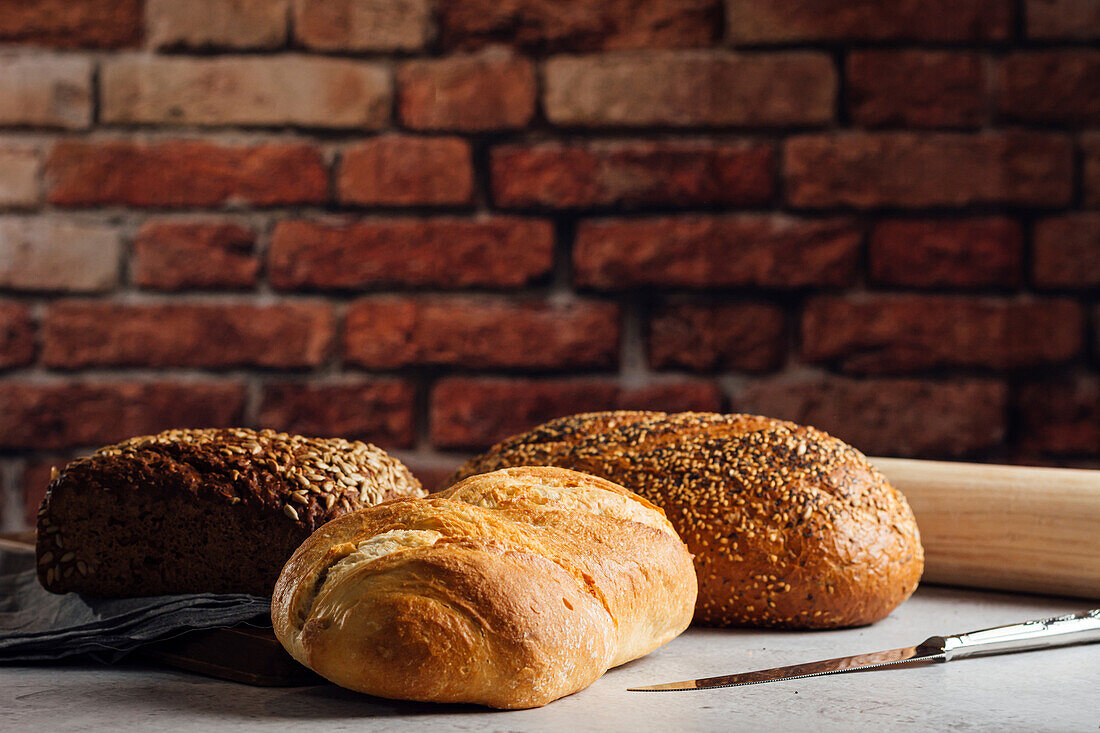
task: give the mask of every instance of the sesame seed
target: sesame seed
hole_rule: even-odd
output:
[[[882,568],[881,573],[895,572],[878,558],[858,559],[871,535],[851,536],[853,526],[912,543],[909,556],[920,557],[912,515],[904,499],[855,449],[816,429],[758,416],[623,411],[575,415],[552,421],[505,440],[464,465],[451,477],[449,484],[474,474],[521,465],[551,465],[578,470],[613,480],[668,508],[670,518],[694,555],[700,581],[698,620],[723,623],[807,624],[809,615],[794,610],[777,613],[770,595],[816,591],[818,572],[838,605],[851,591],[837,594],[835,580],[847,589],[855,583],[861,566]],[[756,589],[766,594],[750,605],[732,592],[737,588]],[[812,626],[856,624],[839,614],[827,614]],[[816,555],[838,552],[844,546],[843,555],[820,562]],[[759,567],[766,570],[762,578],[749,576]]]

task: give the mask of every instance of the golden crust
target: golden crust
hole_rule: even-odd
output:
[[[832,628],[867,624],[881,619],[914,592],[923,568],[923,553],[915,520],[905,499],[854,448],[818,430],[760,416],[702,413],[608,412],[565,417],[504,441],[463,466],[454,478],[516,465],[556,465],[614,480],[663,507],[694,555],[700,586],[695,621],[702,624],[772,626],[795,628]]]
[[[427,498],[397,500],[341,517],[321,527],[292,555],[276,586],[271,613],[277,637],[296,659],[339,685],[378,696],[441,702],[470,702],[503,708],[536,707],[586,687],[609,668],[641,656],[674,638],[689,625],[695,601],[696,581],[689,552],[659,509],[610,481],[567,470],[543,467],[510,469],[471,477],[446,491]]]

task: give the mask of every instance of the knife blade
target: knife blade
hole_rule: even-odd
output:
[[[781,680],[798,679],[910,663],[945,662],[960,658],[1048,648],[1100,641],[1100,608],[1080,613],[981,630],[953,636],[934,636],[915,646],[736,674],[631,688],[627,691],[680,691],[738,686]]]

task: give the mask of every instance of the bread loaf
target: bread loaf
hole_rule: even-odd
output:
[[[796,628],[832,628],[868,624],[883,618],[915,590],[923,568],[923,553],[915,520],[906,500],[854,448],[818,430],[760,416],[700,413],[612,412],[579,415],[556,420],[504,441],[462,467],[452,480],[509,466],[554,465],[587,472],[619,483],[662,507],[694,555],[700,588],[695,621],[707,625],[751,625]]]
[[[37,564],[39,580],[48,591],[119,597],[196,592],[240,592],[269,596],[280,570],[295,548],[323,523],[345,513],[395,497],[424,495],[419,483],[402,464],[374,446],[335,439],[312,439],[268,431],[232,430],[175,430],[125,441],[70,463],[53,478],[37,517]]]
[[[384,697],[441,702],[470,702],[501,708],[532,708],[587,687],[607,669],[644,655],[680,634],[690,623],[697,585],[689,552],[659,509],[616,484],[591,476],[556,468],[517,468],[472,477],[443,492],[424,499],[399,500],[343,516],[322,527],[297,550],[281,574],[273,597],[272,618],[277,637],[297,660],[341,686]]]

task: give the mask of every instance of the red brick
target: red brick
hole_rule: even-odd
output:
[[[41,383],[37,382],[2,382],[0,386],[0,446],[7,448],[53,450],[86,446],[94,447],[122,440],[135,435],[149,434],[172,428],[224,427],[241,424],[247,391],[242,384],[222,382],[156,383],[112,382]]]
[[[450,485],[446,482],[463,462],[464,458],[454,454],[439,456],[422,456],[416,453],[399,454],[396,456],[406,465],[427,491],[432,492],[441,490]]]
[[[643,207],[653,205],[683,206],[720,204],[752,206],[767,204],[774,192],[774,148],[769,144],[702,142],[605,142],[584,144],[545,143],[532,146],[512,145],[495,148],[491,156],[491,175],[494,201],[499,206],[565,208],[611,206]]]
[[[525,127],[534,115],[537,87],[534,65],[528,60],[494,49],[481,54],[405,62],[398,68],[399,108],[400,118],[403,124],[413,129],[483,131]]]
[[[294,28],[296,39],[305,47],[328,51],[414,51],[423,48],[431,39],[433,33],[432,4],[427,0],[294,0]]]
[[[859,124],[869,126],[943,127],[971,127],[980,125],[985,118],[986,100],[986,84],[982,58],[978,53],[945,51],[856,51],[850,52],[846,62],[850,119]]]
[[[1021,283],[1023,267],[1023,232],[1019,223],[1006,218],[984,217],[980,218],[923,220],[884,220],[875,225],[870,241],[869,266],[871,277],[876,283],[907,287],[937,288],[942,287],[1012,287]]]
[[[808,301],[802,320],[803,355],[810,361],[837,361],[845,371],[864,373],[893,373],[947,366],[982,367],[1001,369],[1037,366],[1068,361],[1081,352],[1084,327],[1081,305],[1065,299],[1014,301],[943,296],[874,296],[865,298],[821,297]]]
[[[155,48],[273,49],[282,46],[286,42],[289,0],[189,0],[182,2],[175,0],[146,0],[148,43]]]
[[[775,306],[752,303],[725,303],[714,305],[675,304],[659,307],[651,318],[648,343],[650,365],[656,369],[683,368],[695,371],[765,371],[777,369],[785,358],[787,337],[783,310]]]
[[[92,81],[93,65],[90,59],[64,55],[0,54],[0,126],[30,126],[69,129],[85,129],[92,123]]]
[[[587,301],[559,304],[526,301],[518,302],[469,296],[415,298],[382,296],[353,301],[347,314],[345,343],[346,359],[366,368],[390,369],[423,364],[460,366],[466,368],[497,367],[539,369],[557,368],[610,367],[618,364],[619,310],[616,305]]]
[[[172,291],[194,289],[234,289],[249,288],[256,285],[260,262],[253,252],[256,236],[254,231],[238,224],[227,222],[184,222],[153,220],[144,224],[138,232],[133,243],[132,279],[141,288]]]
[[[406,206],[415,205],[463,205],[471,202],[473,193],[473,169],[469,144],[462,139],[453,137],[435,138],[404,136],[384,136],[353,145],[345,150],[338,174],[337,194],[341,202],[350,204]]]
[[[38,151],[33,145],[14,143],[0,142],[0,208],[16,208],[23,209],[36,207],[41,201],[39,181],[42,165],[42,161]]]
[[[669,412],[683,412],[687,411],[706,412],[721,412],[724,408],[724,398],[720,389],[714,384],[704,381],[680,381],[670,382],[662,381],[635,388],[621,388],[614,410],[639,410]]]
[[[1094,0],[1026,0],[1025,12],[1026,22],[1026,34],[1029,38],[1049,40],[1084,40],[1100,38],[1100,5]]]
[[[23,366],[33,361],[35,353],[34,327],[29,309],[23,304],[13,301],[0,300],[0,368]]]
[[[29,44],[65,48],[116,48],[136,45],[142,36],[143,0],[4,0],[0,6],[0,42]]]
[[[122,244],[119,232],[108,225],[67,221],[59,217],[1,217],[0,222],[0,287],[28,291],[102,292],[114,288],[119,279]]]
[[[444,0],[439,7],[442,42],[445,48],[473,48],[496,42],[511,43],[537,52],[698,47],[711,45],[720,31],[720,0],[582,0],[564,3],[553,0]]]
[[[1100,382],[1095,375],[1074,379],[1052,380],[1022,385],[1016,401],[1016,407],[1020,420],[1020,442],[1024,448],[1059,455],[1100,456]]]
[[[811,381],[794,381],[781,378],[755,384],[734,398],[734,410],[762,414],[812,425],[848,442],[863,452],[874,455],[937,458],[961,458],[997,446],[1005,436],[1007,391],[1003,383],[988,380],[966,379],[955,382],[934,382],[905,379],[877,379],[858,381],[840,378],[828,378]]]
[[[195,140],[175,140],[147,143],[126,141],[96,142],[66,141],[55,145],[47,163],[48,201],[64,206],[126,205],[144,207],[190,207],[245,203],[262,206],[324,202],[328,192],[328,176],[319,150],[311,145],[295,143],[272,143],[249,146],[230,146]]]
[[[445,378],[435,385],[431,395],[430,431],[432,444],[439,447],[476,449],[486,447],[508,436],[522,432],[550,419],[575,413],[609,409],[614,405],[618,390],[613,383],[588,380],[547,381],[493,379]]]
[[[1032,277],[1037,286],[1055,288],[1087,288],[1100,286],[1100,213],[1072,213],[1039,221],[1035,226],[1032,265]]]
[[[615,220],[583,221],[579,227],[573,255],[574,278],[578,285],[602,289],[618,289],[644,286],[701,288],[743,286],[794,288],[809,286],[845,286],[854,280],[862,237],[859,225],[849,220],[835,219],[811,221],[773,215],[692,216]]]
[[[316,366],[323,362],[329,351],[333,335],[332,313],[329,305],[316,302],[299,302],[260,306],[237,303],[194,303],[129,305],[100,301],[61,301],[49,306],[43,325],[43,361],[50,366],[68,369],[96,366],[178,367],[215,367],[254,366],[284,368]]]
[[[901,132],[891,133],[798,136],[787,140],[784,169],[788,202],[801,207],[849,206],[858,208],[897,207],[963,206],[981,204],[1010,204],[1026,206],[1063,206],[1072,199],[1073,157],[1071,141],[1060,135],[1014,132],[971,135],[952,133],[923,134]]]
[[[447,218],[373,220],[354,222],[283,221],[276,226],[269,253],[269,267],[271,283],[279,289],[352,289],[391,284],[448,288],[476,287],[505,288],[520,287],[547,275],[554,264],[554,232],[549,222],[508,217],[488,217],[471,220]]]
[[[1085,205],[1094,208],[1100,208],[1100,133],[1082,135],[1082,146],[1084,154],[1084,163],[1083,184]]]
[[[367,382],[332,384],[276,383],[264,386],[258,421],[261,426],[299,434],[369,441],[385,447],[410,447],[415,441],[414,387],[406,382],[390,379],[380,379]]]
[[[476,449],[486,447],[511,435],[525,431],[551,419],[581,412],[620,409],[646,409],[676,411],[719,411],[722,404],[721,394],[714,385],[703,382],[684,382],[654,385],[640,390],[626,390],[610,382],[587,379],[554,380],[446,378],[436,384],[431,397],[431,441],[438,447]]]
[[[979,41],[1002,40],[1010,37],[1014,14],[1011,0],[835,0],[726,0],[726,15],[729,37],[734,43],[757,44],[814,41]]]
[[[1084,50],[1061,51],[1020,52],[1008,55],[1001,63],[999,109],[1009,119],[1027,122],[1079,124],[1100,124],[1100,51]]]
[[[392,104],[392,83],[389,68],[379,63],[345,59],[294,55],[272,56],[231,56],[203,57],[122,56],[107,60],[102,68],[100,118],[106,123],[218,126],[230,125],[289,126],[356,129],[380,129],[389,123]]]
[[[833,119],[837,84],[836,73],[829,55],[813,52],[788,52],[768,54],[736,54],[724,51],[655,51],[642,54],[624,53],[576,57],[557,57],[546,61],[543,104],[547,118],[556,125],[589,127],[702,126],[800,126],[825,124]]]

